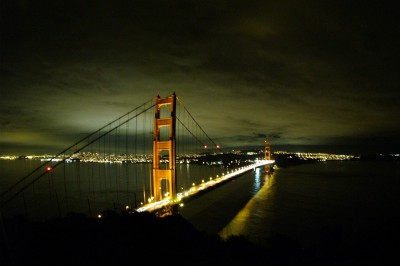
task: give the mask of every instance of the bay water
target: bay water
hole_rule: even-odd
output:
[[[398,221],[400,210],[400,162],[342,161],[330,161],[306,164],[277,169],[272,173],[266,173],[263,168],[258,168],[234,179],[196,198],[184,202],[184,206],[180,210],[181,215],[201,231],[218,234],[224,238],[234,235],[244,236],[253,242],[262,245],[267,245],[270,238],[275,235],[284,235],[296,240],[301,246],[310,247],[318,244],[325,229],[329,229],[340,237],[342,243],[351,245],[361,239],[372,231],[378,231],[391,226]],[[122,166],[102,166],[106,172],[116,171],[113,167],[120,168],[119,182],[107,182],[108,176],[101,176],[99,183],[91,186],[82,181],[79,189],[89,189],[92,194],[98,189],[97,197],[106,190],[114,190],[121,189],[130,195],[125,198],[137,205],[142,199],[133,199],[132,195],[139,190],[133,186],[137,181],[128,178],[128,172],[124,172]],[[29,170],[41,164],[30,160],[0,160],[0,186],[2,191]],[[203,166],[181,165],[179,172],[187,177],[181,183],[201,182],[196,176],[212,176],[220,175],[227,169],[211,167],[205,172]],[[135,168],[138,173],[146,173],[151,170],[149,165],[131,164],[128,168]],[[87,210],[89,197],[83,197],[82,209]],[[63,190],[60,182],[59,195],[60,199]],[[41,184],[48,187],[50,183],[46,180]],[[84,171],[94,172],[91,167]],[[56,188],[58,184],[52,184],[51,188]],[[66,167],[77,167],[71,164]],[[114,200],[112,195],[109,199]],[[74,204],[71,199],[70,204]]]
[[[201,230],[211,233],[217,233],[224,238],[234,235],[243,236],[255,243],[267,246],[272,237],[278,235],[284,236],[294,240],[302,246],[308,248],[318,246],[327,232],[340,240],[341,245],[354,245],[368,235],[384,231],[390,234],[392,230],[399,233],[400,195],[400,162],[333,161],[293,166],[279,169],[267,175],[260,170],[251,172],[244,175],[216,190],[206,194],[200,199],[188,203],[188,210],[181,212]],[[190,204],[195,205],[192,210]]]

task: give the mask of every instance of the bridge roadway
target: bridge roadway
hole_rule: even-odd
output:
[[[210,189],[237,176],[241,175],[249,171],[256,169],[256,168],[272,164],[276,161],[273,160],[257,160],[256,162],[248,166],[244,166],[222,176],[217,178],[206,181],[201,184],[197,186],[193,186],[188,190],[181,193],[178,193],[177,198],[178,202],[180,202],[186,198],[192,197],[201,192],[205,192]],[[162,200],[148,203],[136,209],[136,211],[141,212],[147,211],[152,212],[170,204],[171,200],[168,196]]]

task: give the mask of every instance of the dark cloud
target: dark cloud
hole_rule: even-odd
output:
[[[235,140],[242,143],[258,142],[265,138],[274,139],[275,144],[333,144],[337,142],[352,143],[351,139],[388,143],[399,137],[400,125],[394,122],[400,115],[400,80],[397,69],[400,56],[400,18],[391,3],[383,1],[270,1],[129,1],[98,1],[2,0],[1,5],[0,123],[3,147],[22,146],[33,147],[28,141],[50,137],[39,132],[58,134],[91,131],[157,95],[166,96],[175,91],[211,136],[227,143],[223,146],[236,146]]]

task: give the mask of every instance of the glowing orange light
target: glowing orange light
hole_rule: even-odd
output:
[[[204,148],[207,148],[207,145],[204,145]]]
[[[53,168],[49,166],[45,169],[48,171],[51,171],[52,169]]]
[[[219,144],[218,146],[217,144],[217,148],[220,148]]]

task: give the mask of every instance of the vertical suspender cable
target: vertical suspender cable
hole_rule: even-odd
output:
[[[128,159],[129,159],[128,155],[129,151],[128,152],[129,142],[129,136],[128,138],[129,130],[129,123],[126,124],[125,133],[125,172],[126,191],[127,200],[127,204],[128,206],[132,206],[131,203],[131,196],[129,192],[129,178],[128,169],[129,171],[128,164]],[[129,115],[128,118],[129,120]]]
[[[66,210],[70,209],[69,208],[68,199],[67,187],[66,176],[66,166],[64,162],[63,167],[63,171],[64,187],[64,197]],[[63,154],[63,158],[65,161],[66,156],[67,155]]]
[[[134,194],[135,200],[135,208],[137,208],[137,199],[138,183],[138,162],[137,157],[138,159],[137,148],[137,141],[138,135],[137,137],[138,131],[137,129],[138,125],[138,119],[136,116],[135,121],[135,127],[134,142],[135,140],[134,151],[135,157],[134,157],[136,161],[135,168],[135,190]]]

